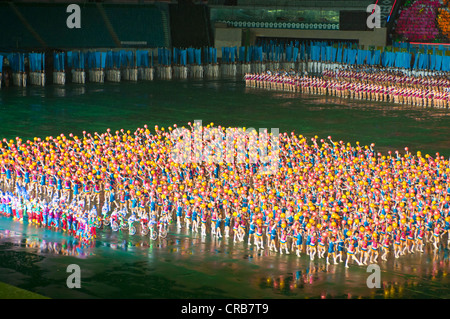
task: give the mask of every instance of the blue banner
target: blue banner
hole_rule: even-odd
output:
[[[429,59],[430,57],[429,61],[430,61],[429,67],[432,71],[433,70],[435,69],[436,61],[436,55],[432,54],[433,55],[429,55]]]
[[[140,51],[139,56],[139,62],[138,66],[143,67],[149,67],[149,55],[147,50],[143,50],[145,51]],[[138,58],[138,56],[135,57]]]
[[[285,58],[287,62],[292,62],[293,58],[293,51],[291,46],[287,46],[286,49],[286,56]]]
[[[60,61],[59,54],[54,52],[53,56],[54,66],[53,64],[54,70],[55,71],[60,71],[61,67],[60,69]]]
[[[101,52],[95,52],[94,59],[95,57],[95,68],[100,68],[101,66]]]
[[[67,54],[67,60],[68,64],[67,64],[70,69],[72,66],[72,51],[68,51]]]
[[[187,50],[185,49],[180,51],[180,64],[184,66],[186,66],[187,62]]]
[[[300,51],[300,59],[303,60],[306,58],[306,48],[305,44],[301,44]]]
[[[366,52],[363,50],[357,50],[357,64],[359,65],[363,64],[366,57]]]
[[[419,56],[421,54],[415,54],[415,60],[413,65],[413,69],[417,69],[418,68],[418,64]]]
[[[336,57],[336,62],[341,63],[342,63],[343,54],[343,50],[342,47],[338,47]]]
[[[435,70],[441,71],[440,70],[442,69],[442,65],[443,57],[440,55],[436,55],[436,61]]]
[[[85,69],[85,53],[81,52],[79,52],[79,66],[81,69]]]
[[[105,68],[106,64],[106,52],[101,52],[101,62],[100,66],[103,70]]]
[[[381,62],[381,52],[380,50],[376,50],[373,52],[372,59],[372,65],[379,65]]]
[[[319,46],[311,46],[311,60],[315,61],[319,61],[320,59],[320,50],[321,50]]]
[[[134,55],[132,51],[128,51],[126,54],[127,61],[127,65],[130,67],[135,65],[134,62]]]
[[[246,62],[249,63],[251,60],[251,55],[252,47],[248,47],[247,50],[246,58]]]
[[[201,63],[201,49],[196,49],[195,52],[195,60],[197,65],[201,65],[202,61]]]
[[[245,47],[243,46],[242,45],[239,49],[239,58],[238,56],[239,62],[244,62],[245,60]]]
[[[112,51],[108,51],[106,54],[106,68],[110,69],[113,68],[114,64],[113,55]]]
[[[450,56],[443,55],[445,56],[443,56],[442,65],[442,71],[448,72],[449,70],[450,72]],[[1,60],[1,56],[0,58]]]
[[[18,59],[19,57],[19,71],[24,72],[25,70],[25,65],[24,67],[25,63],[24,58],[25,58],[25,54],[19,54]]]
[[[355,49],[347,49],[347,63],[350,64],[355,64],[356,60],[357,50]]]
[[[116,68],[120,68],[122,64],[122,52],[120,51],[117,51],[113,52],[113,63]]]
[[[190,65],[194,64],[195,54],[194,48],[189,48],[187,49],[188,57],[188,64]]]
[[[230,62],[234,63],[236,61],[237,49],[235,47],[231,47],[230,50]]]
[[[140,50],[136,50],[136,65],[137,67],[141,67],[142,65],[142,52]],[[175,63],[177,62],[175,61],[174,61]]]
[[[180,64],[178,63],[179,61],[179,49],[177,48],[173,48],[173,63],[176,64]],[[139,60],[136,61],[139,61],[139,63],[137,62],[138,67],[140,65],[140,58],[139,56]],[[136,55],[136,57],[138,60],[138,55]]]
[[[294,47],[293,50],[293,61],[296,62],[297,62],[299,54],[299,49],[298,47]]]
[[[61,71],[65,70],[65,54],[66,53],[63,52],[59,53],[59,58],[60,62],[59,63],[60,69]]]

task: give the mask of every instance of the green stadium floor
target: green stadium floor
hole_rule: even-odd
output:
[[[51,299],[49,298],[41,295],[25,290],[0,282],[0,299]]]

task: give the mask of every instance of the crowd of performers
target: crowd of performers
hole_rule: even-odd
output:
[[[305,72],[286,71],[282,70],[265,72],[260,74],[246,74],[244,78],[247,86],[252,87],[324,95],[361,100],[379,101],[390,102],[405,105],[444,108],[450,107],[450,76],[445,72],[424,73],[418,72],[411,73],[402,69],[361,66],[356,67],[339,65],[339,67],[326,68],[319,73],[309,74]]]
[[[352,262],[363,264],[414,253],[423,253],[426,245],[435,252],[449,247],[450,161],[439,154],[435,156],[410,153],[406,147],[404,155],[397,151],[383,155],[375,151],[373,147],[334,141],[329,137],[325,140],[314,137],[310,139],[293,133],[279,133],[279,157],[276,163],[276,170],[269,174],[261,170],[261,162],[240,161],[215,163],[204,154],[203,161],[181,163],[174,160],[172,151],[180,140],[172,135],[175,125],[167,129],[155,127],[153,134],[146,126],[133,132],[123,130],[91,135],[84,132],[82,137],[62,135],[29,141],[4,139],[0,149],[1,179],[1,211],[3,215],[72,234],[87,243],[95,238],[97,229],[108,227],[157,240],[158,236],[166,236],[169,225],[218,240],[231,240],[237,245],[243,244],[284,254],[308,255],[310,259],[323,258],[329,263]],[[190,123],[187,128],[193,136],[212,128],[225,131],[223,127],[210,125],[197,127]],[[249,135],[236,135],[236,139],[248,141]]]

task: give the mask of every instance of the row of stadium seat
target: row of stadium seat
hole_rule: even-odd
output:
[[[43,45],[30,30],[30,26],[48,47],[66,48],[105,47],[113,47],[117,46],[99,10],[95,4],[89,3],[83,4],[81,10],[81,29],[68,28],[66,22],[69,15],[66,11],[67,4],[57,4],[19,3],[14,6],[24,19],[19,19],[13,7],[6,3],[0,3],[0,42],[4,48],[28,48],[39,47]],[[149,5],[128,5],[125,11],[121,5],[102,5],[119,41],[145,43],[146,47],[161,47],[169,45],[168,40],[170,33],[167,18],[163,19],[164,10],[161,6]]]

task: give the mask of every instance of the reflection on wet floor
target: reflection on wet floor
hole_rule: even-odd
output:
[[[38,254],[49,254],[84,257],[91,255],[95,242],[87,245],[73,238],[56,240],[49,241],[49,240],[39,238],[35,236],[26,237],[22,234],[18,232],[7,230],[0,230],[0,241],[9,241],[15,247],[29,248],[33,250]]]
[[[120,232],[114,233],[108,230],[101,231],[97,240],[88,245],[63,234],[49,238],[39,235],[35,225],[22,225],[20,231],[15,230],[15,224],[11,224],[11,229],[0,229],[0,251],[14,251],[23,250],[45,258],[61,256],[70,256],[95,261],[101,254],[120,262],[125,262],[128,257],[143,257],[150,263],[173,263],[182,267],[185,273],[202,273],[208,275],[214,274],[214,269],[220,269],[223,275],[233,281],[248,280],[248,290],[256,290],[273,297],[288,298],[351,298],[445,298],[449,296],[450,288],[448,248],[435,252],[429,248],[424,253],[379,263],[382,272],[380,288],[368,289],[365,283],[368,274],[365,268],[354,265],[346,269],[343,264],[327,265],[325,260],[319,259],[312,261],[305,255],[299,258],[294,255],[283,255],[267,250],[257,250],[245,243],[239,243],[186,234],[185,230],[177,230],[173,228],[166,239],[152,241],[148,237],[132,236]],[[142,267],[149,267],[145,262]]]

